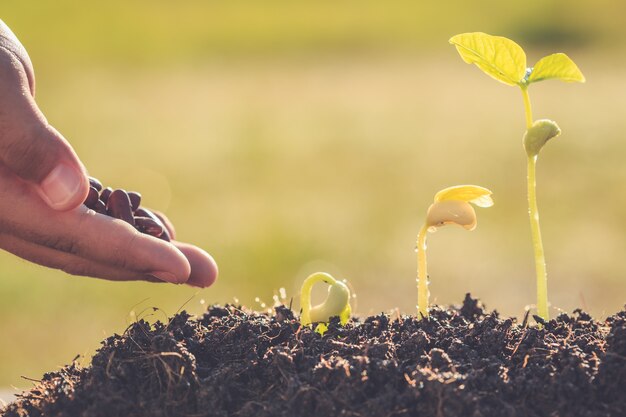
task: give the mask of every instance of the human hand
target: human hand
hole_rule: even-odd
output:
[[[178,241],[167,242],[141,233],[123,221],[99,214],[82,205],[89,188],[86,170],[71,146],[62,135],[49,124],[35,102],[35,77],[31,62],[25,50],[7,26],[0,19],[0,247],[27,260],[72,274],[96,277],[112,280],[142,280],[181,283],[202,287],[210,286],[217,278],[217,267],[210,255],[198,247]]]

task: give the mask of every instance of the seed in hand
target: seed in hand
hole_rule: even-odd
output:
[[[112,188],[108,187],[101,191],[100,196],[100,200],[101,200],[106,204],[110,195],[112,192],[113,191]]]
[[[122,220],[130,224],[141,232],[161,239],[170,242],[171,236],[167,226],[167,222],[160,218],[160,216],[145,208],[140,207],[141,201],[141,194],[133,191],[128,192],[122,189],[118,189],[114,190],[110,187],[104,188],[101,182],[90,176],[89,181],[90,187],[88,195],[83,204],[98,213]]]
[[[152,218],[146,217],[135,217],[135,223],[138,230],[156,237],[162,236],[164,229],[162,225],[156,222]]]
[[[91,185],[87,196],[87,197],[84,202],[84,203],[88,208],[95,209],[95,205],[98,200],[99,202],[99,194],[97,189],[92,186]]]
[[[107,213],[106,209],[106,205],[102,200],[98,200],[94,205],[94,206],[93,210],[98,213],[106,215]]]
[[[160,225],[163,231],[158,237],[169,242],[171,238],[167,228],[165,224],[156,214],[149,210],[141,207],[135,211],[135,216],[148,218],[152,220],[156,224]]]
[[[112,191],[106,204],[107,212],[108,215],[122,220],[134,226],[135,224],[130,199],[127,193],[121,189],[117,189]]]
[[[90,187],[91,187],[95,188],[98,192],[101,191],[103,187],[99,180],[96,179],[92,177],[89,177],[89,181]]]
[[[131,191],[127,192],[127,193],[131,203],[131,207],[133,211],[137,210],[139,208],[141,200],[141,194],[137,192]]]

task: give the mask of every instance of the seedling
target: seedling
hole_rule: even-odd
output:
[[[440,191],[435,195],[434,202],[428,209],[425,222],[418,234],[417,242],[418,284],[418,317],[428,317],[429,296],[426,251],[426,238],[427,232],[435,232],[439,227],[450,224],[456,224],[470,231],[475,229],[477,224],[476,215],[471,203],[479,207],[489,207],[493,205],[493,201],[491,197],[492,192],[485,188],[473,185],[463,185],[446,188]]]
[[[351,307],[349,303],[350,297],[350,290],[346,284],[333,278],[330,274],[319,272],[313,274],[306,278],[301,287],[301,325],[307,326],[313,323],[319,323],[315,330],[322,335],[327,330],[326,323],[328,323],[331,317],[339,316],[341,324],[345,324],[349,320],[351,313]],[[311,292],[314,285],[320,282],[326,283],[329,287],[328,294],[324,302],[316,306],[312,307],[311,302]]]
[[[523,143],[527,156],[527,188],[531,234],[534,251],[537,280],[537,314],[545,320],[549,319],[547,288],[547,272],[540,230],[536,193],[536,164],[539,152],[548,140],[559,135],[561,131],[554,121],[544,119],[533,122],[531,103],[527,88],[533,83],[549,79],[557,79],[567,82],[585,82],[585,78],[575,63],[565,54],[557,53],[543,57],[533,67],[527,68],[525,52],[518,44],[504,37],[494,36],[479,32],[459,34],[451,38],[449,42],[454,45],[464,61],[469,64],[474,64],[491,77],[505,84],[519,87],[521,91],[525,110],[526,132],[523,139]]]

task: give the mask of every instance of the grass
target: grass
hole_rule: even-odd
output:
[[[459,12],[447,17],[440,8],[422,9],[405,0],[391,8],[369,0],[355,14],[355,2],[288,3],[275,1],[266,6],[238,1],[223,3],[189,2],[174,9],[165,2],[110,3],[106,8],[79,8],[67,2],[8,1],[2,18],[23,38],[38,71],[38,101],[52,123],[70,140],[91,172],[107,184],[140,190],[149,206],[166,211],[176,223],[180,236],[209,250],[220,263],[221,279],[213,288],[199,292],[186,308],[201,313],[201,303],[239,301],[256,307],[255,296],[270,303],[273,289],[285,287],[294,298],[304,277],[320,268],[350,280],[358,297],[357,314],[368,314],[397,307],[408,313],[415,309],[414,238],[433,192],[455,183],[480,183],[494,190],[495,206],[479,218],[480,226],[472,235],[450,228],[429,237],[446,243],[430,247],[433,302],[459,302],[467,289],[506,315],[522,315],[524,306],[534,300],[533,267],[525,207],[524,160],[521,150],[522,110],[517,90],[503,88],[459,63],[446,38],[467,28],[511,32],[523,26],[521,20],[505,14],[503,6],[538,10],[536,2],[517,6],[492,4],[503,19],[488,21],[459,1]],[[552,304],[568,311],[581,305],[597,316],[622,308],[626,269],[619,255],[626,250],[623,186],[626,176],[623,134],[626,128],[620,109],[626,106],[625,62],[601,53],[605,46],[622,39],[607,11],[601,10],[603,22],[589,19],[567,26],[573,16],[592,16],[582,5],[562,18],[563,32],[583,32],[598,48],[569,51],[589,79],[585,86],[547,84],[533,94],[536,117],[556,118],[566,133],[545,148],[538,173],[542,184],[539,192]],[[114,283],[67,276],[0,254],[0,386],[27,386],[20,376],[37,377],[80,354],[92,352],[104,336],[123,330],[132,312],[156,306],[171,314],[198,291],[181,287],[135,283]],[[478,93],[490,98],[480,112],[473,104]],[[180,30],[171,38],[163,30],[171,22]],[[531,50],[531,60],[541,55]]]

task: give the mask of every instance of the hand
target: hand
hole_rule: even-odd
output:
[[[96,277],[112,280],[142,280],[181,283],[202,287],[210,286],[217,278],[217,267],[210,255],[198,247],[175,241],[169,243],[141,233],[123,221],[96,213],[82,205],[88,191],[88,181],[85,168],[67,140],[48,123],[34,100],[35,78],[31,62],[25,50],[7,26],[0,19],[0,247],[27,260],[72,274]]]

